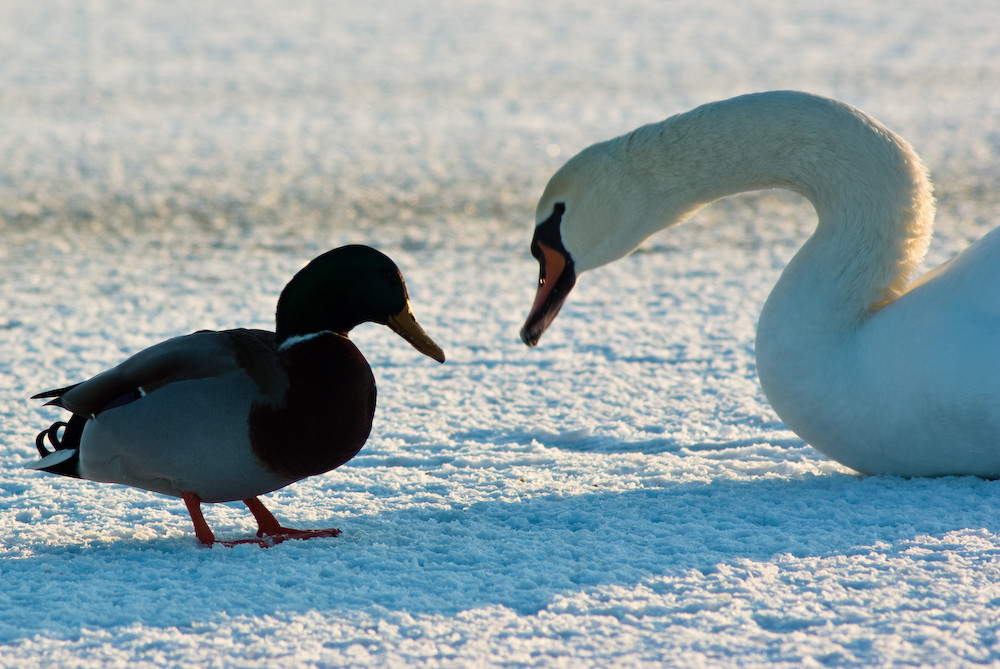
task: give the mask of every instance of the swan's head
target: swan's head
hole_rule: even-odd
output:
[[[536,297],[521,332],[521,339],[529,346],[534,346],[560,309],[580,274],[623,257],[635,250],[650,233],[650,224],[661,219],[661,215],[650,210],[653,205],[649,196],[643,189],[644,176],[619,155],[622,142],[620,138],[591,146],[572,158],[551,178],[537,206],[535,231],[530,248],[540,267]]]

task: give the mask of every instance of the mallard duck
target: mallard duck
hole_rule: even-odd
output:
[[[275,332],[251,329],[203,331],[166,340],[81,383],[34,395],[72,413],[67,422],[57,422],[37,436],[36,443],[41,459],[30,468],[88,480],[123,484],[181,498],[190,514],[198,541],[206,545],[254,542],[264,546],[290,539],[337,536],[338,529],[298,530],[281,526],[257,497],[299,480],[332,470],[350,460],[363,446],[371,430],[376,402],[376,383],[366,359],[347,336],[353,327],[365,322],[385,324],[426,355],[442,363],[446,356],[415,321],[402,275],[391,259],[369,246],[351,245],[329,251],[311,261],[286,284],[277,303]],[[259,525],[256,539],[217,542],[201,511],[201,504],[243,500]]]
[[[726,195],[764,188],[787,188],[809,199],[818,213],[818,228],[791,260],[762,308],[756,335],[757,371],[763,390],[780,418],[801,438],[831,458],[862,473],[913,476],[956,475],[1000,476],[1000,253],[1000,230],[994,230],[944,265],[913,282],[914,272],[929,246],[935,207],[926,169],[908,143],[867,114],[842,102],[803,93],[782,91],[748,95],[708,104],[583,150],[555,173],[539,201],[531,250],[541,265],[536,297],[520,335],[532,347],[557,314],[580,274],[628,255],[653,233],[685,220],[703,206]]]

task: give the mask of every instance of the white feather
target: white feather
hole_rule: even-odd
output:
[[[913,475],[971,474],[1000,477],[1000,246],[1000,233],[989,234],[953,261],[911,286],[912,273],[928,248],[935,207],[925,169],[910,145],[862,112],[836,101],[795,92],[772,92],[713,103],[586,149],[554,174],[538,206],[538,221],[546,220],[560,201],[567,207],[561,223],[562,240],[579,273],[625,256],[655,232],[682,221],[708,202],[730,194],[762,188],[788,188],[811,200],[818,214],[818,228],[786,267],[761,312],[756,341],[758,374],[768,398],[783,421],[805,440],[833,459],[862,472]]]

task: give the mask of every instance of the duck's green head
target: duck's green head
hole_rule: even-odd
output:
[[[388,256],[370,247],[361,245],[349,245],[332,250],[317,257],[300,270],[285,287],[278,301],[276,319],[277,341],[279,345],[291,338],[327,331],[345,335],[356,326],[365,322],[385,324],[413,345],[416,349],[440,362],[445,360],[444,353],[417,323],[410,308],[406,286],[399,269]]]

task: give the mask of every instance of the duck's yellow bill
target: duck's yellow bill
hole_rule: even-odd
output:
[[[416,320],[408,303],[399,313],[389,319],[388,326],[422,353],[442,363],[445,362],[445,355],[442,349],[429,337]]]

